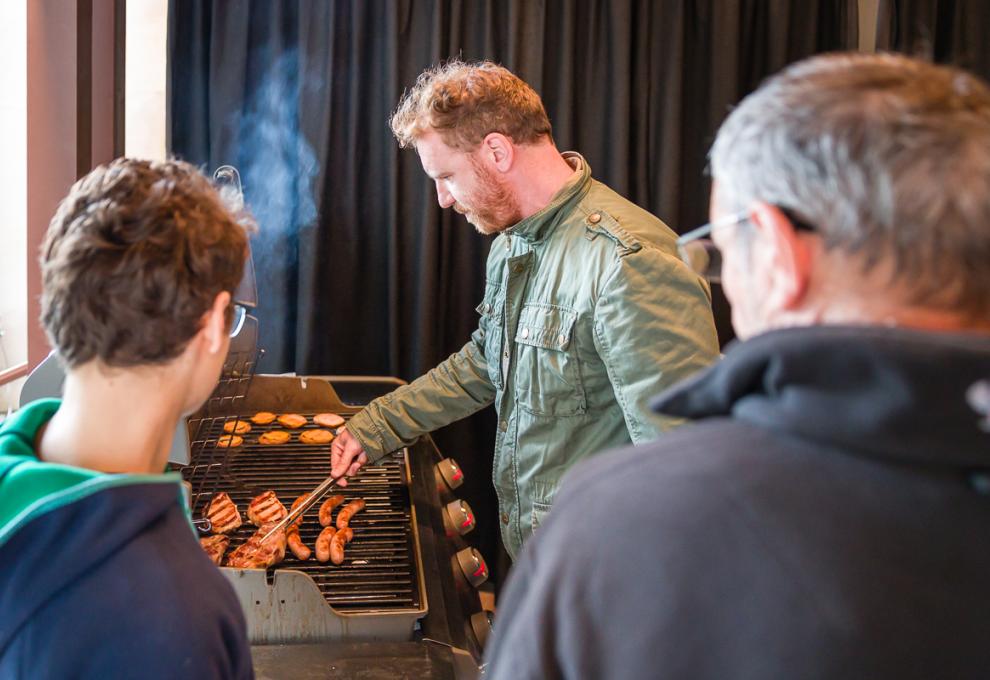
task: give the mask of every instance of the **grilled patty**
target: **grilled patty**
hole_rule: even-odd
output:
[[[304,416],[297,414],[293,414],[283,414],[278,416],[277,421],[283,426],[290,429],[295,429],[306,425],[308,421]]]

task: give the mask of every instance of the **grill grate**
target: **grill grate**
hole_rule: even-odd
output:
[[[328,603],[338,610],[355,613],[420,607],[419,577],[413,536],[405,450],[386,457],[374,465],[365,466],[346,488],[332,490],[350,500],[364,498],[367,507],[351,520],[354,538],[345,550],[345,562],[341,565],[317,562],[314,556],[303,563],[287,550],[285,561],[274,567],[301,570],[314,580]],[[267,431],[283,428],[276,423],[261,426],[250,423],[252,429],[243,435],[243,445],[232,448],[218,448],[215,443],[223,432],[223,422],[236,419],[230,416],[205,421],[200,427],[200,438],[191,442],[192,460],[182,471],[184,479],[191,484],[193,515],[200,518],[214,493],[226,491],[241,511],[245,524],[231,535],[231,549],[246,541],[256,529],[246,518],[247,505],[254,496],[269,489],[274,490],[287,509],[300,494],[310,491],[330,474],[329,445],[307,445],[298,441],[299,432],[319,427],[312,424],[312,414],[306,414],[310,422],[305,428],[289,430],[293,440],[283,445],[272,446],[258,443],[258,436]],[[303,542],[315,552],[315,540],[322,529],[317,518],[318,505],[306,513],[300,531]]]

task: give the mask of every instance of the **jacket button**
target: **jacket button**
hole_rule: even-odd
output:
[[[509,518],[508,514],[504,513],[500,514],[500,519],[502,523],[507,525],[509,522]]]
[[[601,221],[601,217],[600,213],[596,212],[588,216],[588,222],[591,224],[597,224]]]
[[[558,344],[562,346],[566,345],[566,337],[562,334],[558,336]]]
[[[510,355],[508,350],[505,350],[503,353],[503,357],[504,359],[508,359]]]
[[[528,328],[524,328],[521,333],[521,337],[525,339],[529,338],[529,332]]]
[[[508,428],[508,424],[506,420],[501,420],[499,424],[499,428],[502,432],[506,432]]]
[[[490,303],[486,303],[484,309],[484,310],[486,313],[490,313],[492,310],[492,306]]]

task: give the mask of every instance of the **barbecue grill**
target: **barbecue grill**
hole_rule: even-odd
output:
[[[458,532],[474,525],[470,512],[451,492],[461,478],[458,468],[437,464],[442,458],[429,438],[366,466],[340,491],[347,499],[364,498],[368,506],[350,521],[356,535],[346,549],[343,565],[298,560],[288,551],[284,561],[270,570],[221,568],[234,587],[244,610],[257,664],[267,661],[281,669],[292,663],[326,664],[350,655],[382,671],[382,654],[422,670],[424,663],[446,668],[431,677],[475,677],[490,619],[483,610],[475,588],[486,577],[484,562]],[[329,475],[329,445],[301,444],[298,433],[312,428],[312,414],[329,411],[349,418],[359,407],[342,402],[329,378],[249,375],[252,363],[232,349],[214,397],[188,420],[189,464],[179,467],[188,486],[190,508],[198,519],[215,493],[225,490],[243,513],[252,497],[271,488],[287,506]],[[280,425],[252,426],[239,447],[216,446],[227,422],[246,421],[257,411],[306,414],[309,424],[292,432],[292,441],[278,446],[258,444],[258,435]],[[311,549],[320,530],[315,507],[306,514],[299,534]],[[245,541],[257,528],[247,523],[231,535],[231,549]],[[384,378],[376,387],[382,392],[394,388],[399,381]],[[349,384],[364,394],[374,378]],[[368,643],[382,643],[381,656],[369,652]],[[460,508],[456,521],[450,515]]]
[[[415,513],[409,494],[408,451],[404,449],[368,466],[341,492],[348,501],[363,497],[367,507],[350,521],[355,537],[347,547],[343,565],[298,560],[290,551],[274,571],[274,583],[268,585],[264,570],[224,568],[248,614],[249,634],[253,642],[294,642],[348,635],[351,639],[398,640],[411,639],[415,623],[428,611]],[[303,414],[312,423],[313,409],[289,408],[284,398],[292,384],[301,386],[291,406],[320,404],[345,417],[355,410],[338,402],[326,381],[261,376],[245,399],[223,399],[220,403],[242,406],[242,411],[231,415],[206,414],[189,420],[190,463],[181,470],[190,487],[193,516],[203,516],[215,492],[226,491],[243,512],[253,497],[271,488],[286,506],[319,484],[330,472],[329,445],[304,444],[298,440],[301,432],[319,427],[311,424],[291,431],[292,440],[279,446],[258,443],[260,433],[284,428],[276,422],[261,426],[249,423],[255,411],[291,412]],[[224,423],[241,421],[252,425],[239,447],[218,447]],[[301,539],[312,548],[322,527],[316,519],[318,505],[306,514],[300,528]],[[257,528],[247,522],[231,535],[231,547],[244,543]]]

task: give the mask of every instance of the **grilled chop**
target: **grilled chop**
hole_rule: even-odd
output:
[[[288,512],[285,507],[279,500],[274,491],[269,490],[255,497],[250,503],[247,513],[249,520],[258,527],[270,522],[277,522],[287,516]]]
[[[226,492],[221,492],[214,495],[205,511],[204,516],[211,522],[212,530],[215,534],[228,534],[234,531],[242,525],[242,519],[236,505]]]
[[[202,547],[212,561],[217,565],[221,565],[223,557],[230,543],[230,538],[225,535],[214,535],[201,538],[200,543]]]
[[[262,538],[276,525],[272,522],[261,526],[247,541],[229,554],[227,561],[227,566],[244,569],[251,568],[267,568],[279,563],[284,559],[287,543],[285,530],[280,530],[263,542]]]

